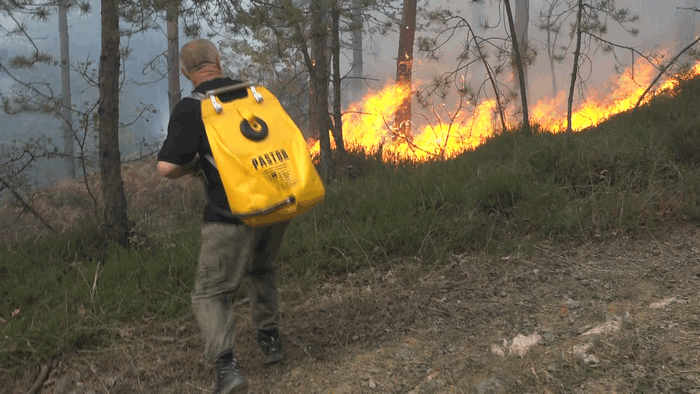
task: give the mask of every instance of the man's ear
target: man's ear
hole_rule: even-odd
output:
[[[182,74],[187,78],[185,79],[191,80],[190,76],[187,72],[183,66],[181,69]]]

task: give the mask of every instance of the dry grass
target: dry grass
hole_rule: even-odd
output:
[[[157,172],[155,158],[150,158],[122,167],[122,176],[131,218],[149,224],[153,224],[177,212],[186,213],[199,212],[204,201],[204,197],[200,181],[196,178],[188,176],[175,180],[164,179]],[[96,206],[100,217],[99,209],[103,204],[99,174],[90,174],[86,185],[85,179],[65,179],[45,188],[36,191],[29,199],[31,206],[51,227],[60,232],[79,227],[87,221],[94,220]],[[2,236],[6,239],[18,240],[28,236],[35,237],[47,231],[46,227],[34,216],[16,203],[7,203],[0,207],[0,225]]]

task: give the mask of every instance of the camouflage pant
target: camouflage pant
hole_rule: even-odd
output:
[[[195,280],[195,287],[192,296],[192,306],[205,342],[205,356],[213,361],[223,352],[234,347],[234,314],[232,301],[230,296],[240,285],[242,280],[245,280],[250,301],[253,328],[257,330],[265,330],[277,327],[279,323],[278,298],[274,260],[279,251],[282,239],[288,223],[277,224],[267,227],[251,227],[240,225],[217,223],[204,223],[202,227],[202,245]]]

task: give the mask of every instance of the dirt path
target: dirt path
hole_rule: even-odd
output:
[[[537,245],[534,253],[484,258],[477,256],[455,256],[431,272],[423,268],[431,262],[414,261],[394,262],[391,270],[379,272],[369,270],[321,285],[303,301],[283,302],[285,360],[280,364],[266,367],[253,341],[245,304],[240,306],[238,353],[251,381],[250,393],[523,393],[700,393],[700,231],[694,227],[675,228],[659,240],[649,236],[632,240],[623,238],[573,247],[562,245]],[[148,323],[116,329],[112,347],[70,354],[57,362],[41,393],[55,393],[55,386],[73,381],[66,393],[209,393],[211,371],[201,355],[201,343],[192,316],[177,321],[161,324]],[[11,393],[25,393],[38,372],[38,366],[13,383]]]

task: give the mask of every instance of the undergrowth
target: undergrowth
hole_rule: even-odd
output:
[[[673,96],[658,97],[639,111],[621,114],[594,128],[572,135],[537,132],[526,135],[516,131],[496,136],[483,145],[452,160],[418,164],[383,164],[375,157],[352,154],[337,160],[334,180],[328,182],[325,202],[291,224],[278,263],[286,297],[304,297],[305,291],[324,279],[365,269],[385,270],[409,260],[423,264],[427,269],[461,253],[503,253],[528,248],[542,240],[582,242],[641,232],[659,232],[675,222],[700,220],[700,131],[696,110],[700,105],[700,79],[683,83]],[[8,362],[14,357],[50,358],[60,351],[97,346],[118,334],[118,327],[125,322],[172,319],[189,312],[189,299],[200,241],[201,193],[187,193],[182,197],[179,189],[166,196],[172,203],[163,203],[163,190],[157,199],[140,192],[154,185],[141,185],[130,200],[130,204],[158,204],[158,209],[131,206],[137,217],[128,251],[99,240],[96,224],[90,223],[62,232],[4,244],[0,252],[0,361]],[[201,188],[195,181],[188,188]]]

